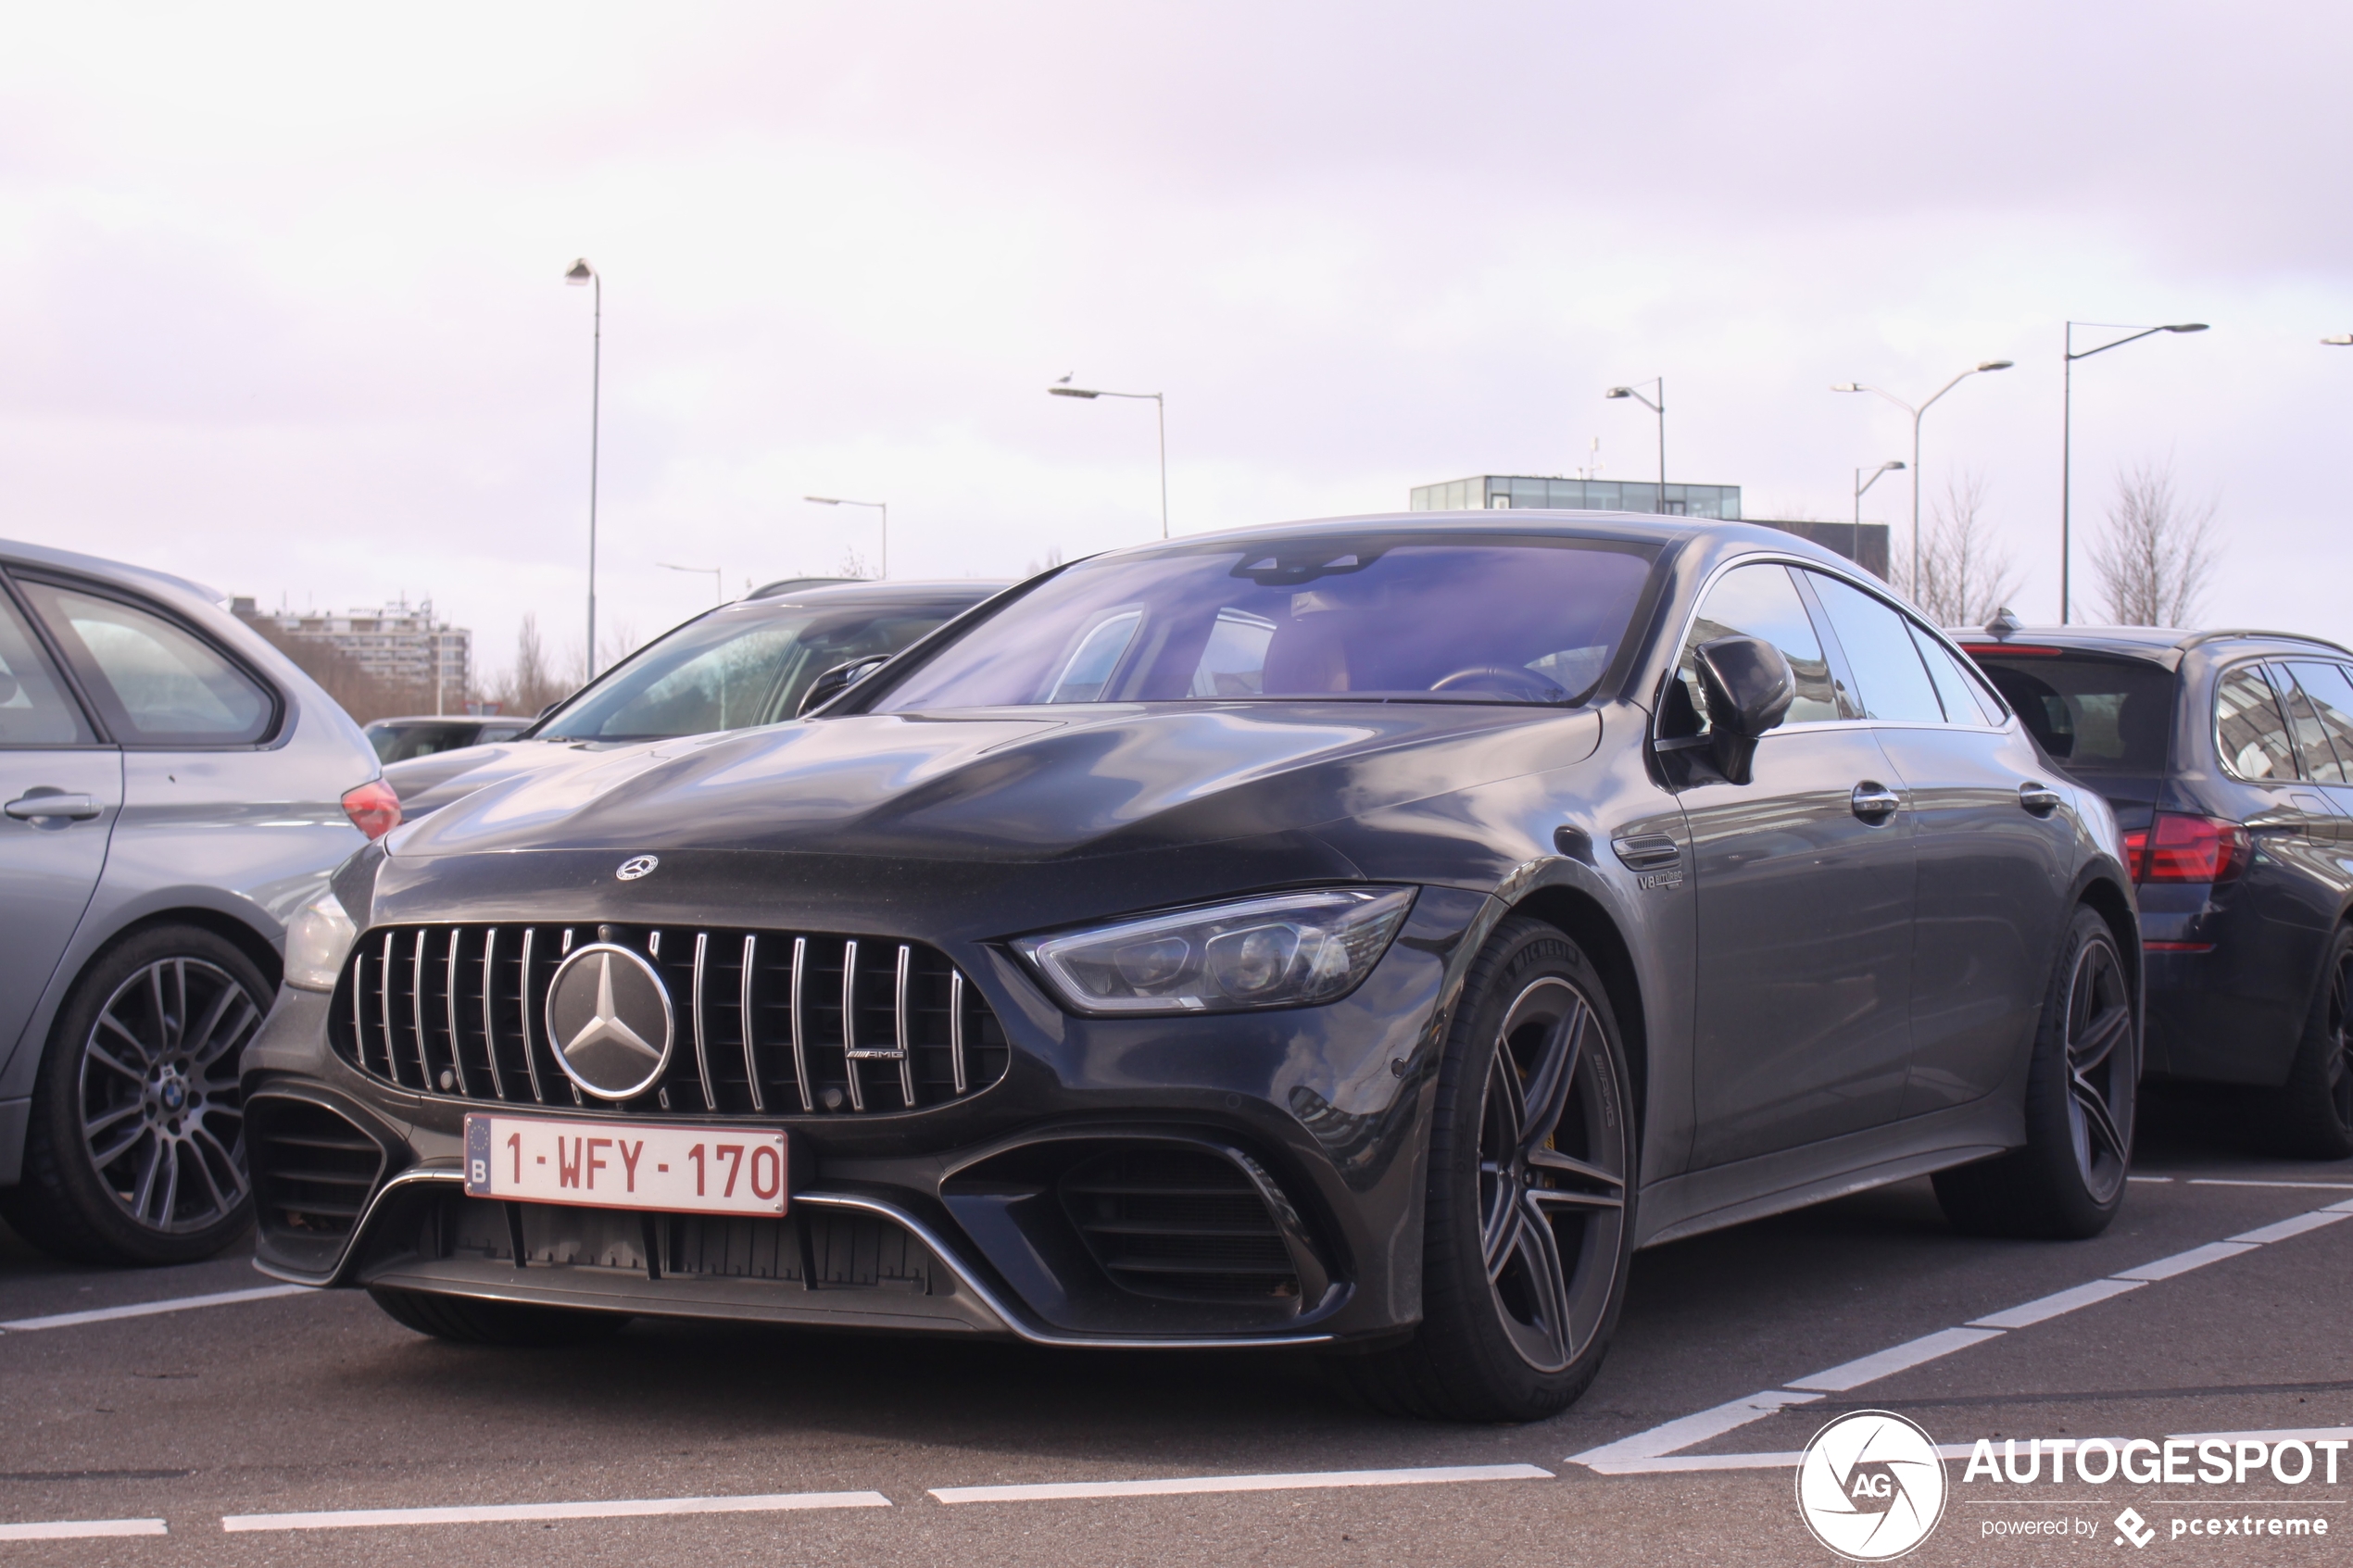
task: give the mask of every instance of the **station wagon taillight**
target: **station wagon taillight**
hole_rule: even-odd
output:
[[[2155,815],[2151,828],[2134,830],[2124,834],[2128,857],[2135,883],[2221,883],[2233,880],[2243,872],[2251,856],[2251,839],[2244,826],[2229,820],[2160,812]]]
[[[346,793],[341,798],[341,804],[350,821],[371,840],[379,838],[401,822],[401,809],[396,792],[387,782],[379,778]]]

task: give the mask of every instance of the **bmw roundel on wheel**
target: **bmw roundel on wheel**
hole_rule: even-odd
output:
[[[1534,1419],[1574,1400],[1608,1351],[1634,1248],[1924,1173],[1962,1230],[2060,1237],[2096,1234],[2124,1195],[2140,1056],[2141,942],[2113,817],[2062,774],[1958,649],[1843,558],[1756,526],[1608,514],[1411,513],[1202,536],[1084,559],[1015,589],[798,721],[485,788],[358,854],[296,923],[284,990],[243,1067],[263,1267],[288,1281],[364,1289],[410,1327],[477,1341],[576,1339],[644,1313],[986,1336],[1074,1347],[1314,1346],[1381,1408],[1459,1420]]]

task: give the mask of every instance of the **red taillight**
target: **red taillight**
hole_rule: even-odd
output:
[[[2158,812],[2151,829],[2133,830],[2124,836],[2135,883],[2220,883],[2233,880],[2243,872],[2251,856],[2251,840],[2244,826],[2227,820]]]
[[[389,784],[379,778],[347,792],[341,797],[341,805],[351,822],[371,840],[379,838],[401,823],[401,808],[396,793]]]

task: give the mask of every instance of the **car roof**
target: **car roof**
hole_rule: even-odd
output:
[[[1780,529],[1741,521],[1616,511],[1513,508],[1507,508],[1368,514],[1220,531],[1129,547],[1114,554],[1141,555],[1163,550],[1176,552],[1220,545],[1242,546],[1263,538],[1326,533],[1340,536],[1371,533],[1408,534],[1521,534],[1668,546],[1703,542],[1714,545],[1722,555],[1751,548],[1796,556],[1842,571],[1873,575],[1850,558]]]
[[[2226,643],[2273,645],[2282,653],[2322,651],[2353,656],[2353,650],[2332,641],[2301,633],[2246,628],[2184,629],[2133,626],[2019,626],[1998,630],[1985,627],[1946,628],[1947,634],[1974,653],[1996,654],[2005,647],[2015,647],[2022,654],[2032,648],[2047,648],[2150,660],[2173,671],[2190,652]]]
[[[124,562],[16,540],[0,538],[0,560],[11,564],[49,567],[130,586],[165,589],[193,596],[215,607],[223,603],[226,596],[211,587],[171,574]]]
[[[736,606],[797,604],[803,605],[888,605],[949,601],[977,602],[1012,585],[1012,580],[988,579],[895,580],[793,579],[763,586],[736,602]]]

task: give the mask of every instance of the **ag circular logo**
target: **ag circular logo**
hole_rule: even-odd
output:
[[[572,1081],[589,1093],[608,1100],[624,1100],[651,1089],[669,1062],[674,1037],[674,1022],[669,996],[653,966],[641,955],[613,944],[595,943],[577,949],[561,963],[549,985],[545,1017],[558,1063]]]
[[[1947,1497],[1946,1474],[1933,1442],[1919,1425],[1901,1416],[1881,1411],[1859,1411],[1843,1415],[1823,1426],[1807,1446],[1798,1469],[1796,1486],[1799,1512],[1817,1539],[1833,1552],[1856,1562],[1881,1562],[1903,1556],[1926,1538],[1940,1520]]]
[[[641,879],[654,871],[659,863],[658,856],[648,854],[633,857],[623,861],[615,872],[617,879],[624,882]]]

